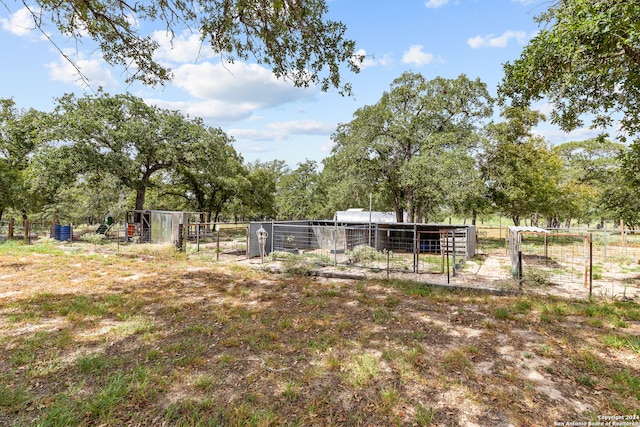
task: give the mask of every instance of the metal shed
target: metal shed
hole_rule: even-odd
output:
[[[178,229],[180,224],[186,225],[191,222],[200,222],[203,214],[198,212],[165,211],[159,210],[133,210],[127,212],[126,217],[127,241],[134,241],[142,243],[167,244],[173,243],[178,240]]]
[[[366,211],[360,208],[353,208],[345,211],[337,211],[334,216],[334,220],[338,223],[359,223],[363,224],[370,223],[378,224],[387,223],[397,223],[396,212]],[[404,212],[403,217],[406,223],[408,213]]]

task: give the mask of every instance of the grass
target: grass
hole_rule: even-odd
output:
[[[412,425],[491,424],[497,418],[514,425],[550,425],[567,419],[588,421],[590,416],[571,404],[577,394],[587,395],[594,413],[636,414],[640,390],[637,329],[640,307],[637,303],[608,300],[577,301],[538,296],[494,296],[440,289],[406,280],[332,282],[297,276],[270,276],[233,264],[228,266],[164,249],[145,249],[154,257],[94,256],[92,243],[75,243],[72,253],[52,246],[38,249],[10,242],[0,245],[0,386],[0,425],[25,426],[114,425]],[[547,397],[523,369],[537,365],[536,371],[563,399]]]

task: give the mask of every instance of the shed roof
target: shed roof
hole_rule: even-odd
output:
[[[510,232],[518,233],[519,232],[542,233],[548,233],[548,230],[541,228],[533,226],[510,226],[509,229]]]
[[[334,219],[339,222],[354,223],[397,223],[396,214],[392,212],[364,211],[363,209],[350,209],[346,211],[336,211]],[[404,215],[406,222],[406,212]]]

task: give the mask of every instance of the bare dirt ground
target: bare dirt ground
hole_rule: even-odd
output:
[[[627,417],[631,425],[639,425],[640,373],[640,308],[636,303],[610,300],[591,302],[539,295],[497,296],[481,292],[437,289],[398,278],[353,280],[275,275],[233,263],[221,263],[162,252],[116,254],[86,244],[72,249],[0,251],[0,385],[0,425],[314,425],[548,426],[592,421],[611,416]]]

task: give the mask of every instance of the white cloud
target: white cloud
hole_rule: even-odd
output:
[[[171,33],[164,31],[156,31],[152,33],[152,39],[158,43],[159,47],[155,54],[155,59],[168,61],[174,63],[178,63],[195,62],[202,59],[209,59],[216,56],[215,52],[205,43],[203,43],[199,35],[186,30],[172,38]]]
[[[524,44],[527,39],[527,34],[523,31],[513,31],[509,30],[499,36],[491,34],[484,36],[477,35],[476,37],[467,39],[467,44],[473,49],[490,47],[501,48],[506,47],[510,40],[514,39],[520,44]]]
[[[401,62],[409,64],[425,65],[431,63],[435,58],[433,54],[424,52],[423,49],[424,47],[421,45],[412,45],[408,51],[404,52]]]
[[[232,102],[214,99],[208,100],[176,101],[168,101],[160,99],[149,98],[145,98],[145,102],[158,106],[160,108],[172,110],[178,110],[192,117],[199,117],[205,119],[210,119],[218,123],[235,121],[251,117],[252,113],[261,106],[250,102]]]
[[[105,68],[106,64],[102,58],[86,58],[81,54],[76,55],[74,50],[69,49],[64,52],[75,64],[82,74],[89,82],[93,86],[101,86],[105,88],[114,88],[118,86],[117,80],[113,78],[109,70]],[[59,60],[45,65],[49,70],[49,75],[51,80],[74,84],[84,88],[87,84],[81,77],[80,73],[68,59],[60,56]]]
[[[571,141],[579,141],[597,137],[602,131],[597,129],[592,129],[585,127],[568,132],[563,131],[558,128],[548,128],[550,127],[543,128],[539,127],[532,130],[532,134],[542,137],[553,145],[556,145]]]
[[[335,145],[335,143],[333,140],[329,140],[324,144],[322,145],[320,151],[323,152],[331,152],[331,151]]]
[[[281,141],[290,139],[294,135],[329,135],[335,131],[336,127],[335,123],[320,122],[311,120],[297,120],[293,121],[279,122],[268,123],[266,129],[230,129],[226,131],[237,139],[259,141]]]
[[[22,36],[28,35],[36,27],[31,12],[25,7],[23,7],[10,16],[9,19],[4,18],[0,19],[0,23],[3,29],[15,35]],[[34,13],[37,13],[37,9],[34,9]]]
[[[377,58],[373,55],[368,55],[365,49],[359,49],[355,54],[351,61],[361,70],[367,68],[380,65],[385,66],[390,64],[391,60],[390,55],[386,54],[379,58]]]
[[[254,111],[260,109],[273,108],[287,103],[305,99],[313,96],[314,90],[296,88],[292,84],[275,77],[271,71],[256,64],[248,64],[237,62],[233,64],[204,62],[200,64],[185,64],[174,69],[174,77],[172,84],[186,91],[192,96],[202,101],[194,101],[187,104],[181,105],[180,109],[188,113],[202,117],[208,117],[229,120],[235,120],[250,117]]]
[[[429,8],[438,8],[447,4],[449,0],[428,0],[425,4],[426,7]]]

